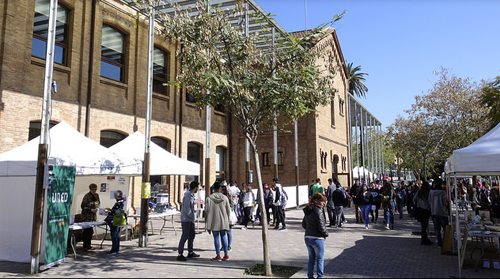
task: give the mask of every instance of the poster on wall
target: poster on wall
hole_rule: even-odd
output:
[[[70,215],[71,210],[75,179],[76,169],[75,167],[58,166],[53,166],[52,174],[53,174],[51,186],[47,192],[47,224],[45,244],[45,266],[49,266],[60,263],[64,260],[66,253]]]

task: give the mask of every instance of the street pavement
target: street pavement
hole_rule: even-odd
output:
[[[67,254],[64,263],[36,274],[29,274],[30,268],[29,263],[0,262],[0,277],[60,278],[79,277],[99,278],[116,277],[126,278],[147,277],[215,278],[256,277],[244,274],[245,269],[263,262],[262,235],[261,226],[249,226],[248,230],[241,230],[241,225],[236,225],[233,229],[233,242],[229,261],[216,262],[210,261],[215,255],[212,235],[204,231],[204,223],[200,221],[194,245],[196,253],[201,254],[200,258],[189,259],[185,262],[176,261],[178,243],[181,231],[179,214],[173,222],[178,231],[176,235],[169,222],[160,236],[159,229],[164,222],[153,219],[154,233],[148,237],[148,247],[138,247],[138,239],[126,241],[122,238],[119,255],[107,255],[111,245],[111,240],[105,240],[101,250],[99,240],[93,240],[93,246],[99,249],[83,253],[80,241],[77,246],[77,259],[73,258],[72,252]],[[437,245],[427,246],[420,246],[420,236],[413,233],[420,230],[420,224],[405,214],[401,221],[396,213],[395,230],[386,230],[381,222],[381,217],[376,225],[371,223],[369,229],[365,231],[364,224],[355,223],[353,208],[347,208],[345,214],[347,221],[342,229],[328,228],[330,235],[326,240],[325,263],[325,277],[354,278],[417,277],[458,278],[458,257],[454,255],[442,255]],[[300,210],[286,210],[287,230],[283,232],[269,228],[269,240],[272,265],[302,267],[292,278],[307,278],[307,269],[308,253],[303,239],[304,231],[300,225],[304,213]],[[473,267],[481,252],[476,251],[472,261],[468,249],[462,273],[463,278],[500,278],[500,270],[486,269],[480,264],[477,273]]]

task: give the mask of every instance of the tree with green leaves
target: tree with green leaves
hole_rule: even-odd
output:
[[[415,102],[410,109],[405,111],[409,115],[405,118],[399,116],[389,129],[389,134],[393,143],[395,150],[401,154],[406,162],[415,162],[414,169],[415,173],[423,172],[423,177],[427,180],[427,171],[436,172],[443,169],[444,164],[448,157],[452,154],[453,150],[467,146],[483,135],[487,130],[490,124],[488,117],[488,108],[480,104],[481,90],[484,86],[484,82],[479,83],[473,82],[468,78],[463,79],[450,74],[447,69],[441,68],[441,72],[434,72],[440,78],[433,86],[426,95],[415,96]]]
[[[491,121],[491,128],[495,127],[500,121],[500,76],[497,76],[493,81],[488,83],[482,88],[481,103],[482,105],[486,106],[490,109],[488,115]]]
[[[224,9],[208,4],[209,1],[198,1],[195,7],[186,10],[174,5],[176,9],[175,16],[161,15],[162,28],[157,31],[163,38],[181,43],[177,53],[181,68],[175,80],[169,84],[185,88],[194,98],[196,106],[200,108],[207,106],[222,106],[239,124],[252,149],[257,179],[258,191],[263,193],[258,149],[256,144],[259,133],[274,126],[275,119],[279,118],[283,126],[296,122],[298,118],[314,112],[318,106],[330,104],[336,91],[333,86],[336,69],[333,55],[314,46],[324,35],[321,31],[330,24],[340,19],[343,15],[335,16],[331,22],[309,31],[306,37],[296,37],[281,33],[272,44],[272,37],[253,33],[245,36],[244,27],[231,22],[231,18],[236,19],[247,14],[243,0],[238,2],[235,9]],[[262,234],[265,275],[271,275],[271,264],[266,215],[261,212],[262,220]],[[254,23],[261,23],[263,30],[270,29],[268,23],[271,18],[269,14],[256,13],[249,15]],[[258,47],[267,37],[268,43],[266,48]],[[263,195],[259,195],[261,204],[264,204]]]
[[[347,71],[349,75],[349,92],[353,95],[359,97],[366,97],[366,93],[368,92],[368,88],[367,87],[364,83],[366,81],[365,76],[369,76],[368,75],[367,73],[362,73],[361,70],[361,66],[359,65],[355,67],[353,67],[353,63],[352,62],[347,64]]]

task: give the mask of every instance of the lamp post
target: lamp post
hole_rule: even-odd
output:
[[[33,211],[32,233],[31,244],[31,273],[36,274],[39,270],[39,257],[41,249],[41,241],[43,222],[44,196],[45,195],[44,182],[47,178],[47,173],[48,137],[50,121],[51,96],[52,90],[56,91],[55,83],[53,80],[53,72],[55,41],[57,8],[58,4],[58,0],[50,0],[49,11],[46,57],[44,88],[44,97],[42,107],[42,112],[41,131],[36,174],[35,197]]]
[[[146,247],[147,245],[148,228],[147,224],[149,219],[148,214],[148,210],[150,194],[150,156],[151,130],[152,100],[152,90],[153,68],[154,37],[154,7],[150,6],[149,17],[149,28],[148,51],[148,73],[147,98],[145,124],[145,150],[142,177],[141,200],[140,225],[139,232],[139,247]]]

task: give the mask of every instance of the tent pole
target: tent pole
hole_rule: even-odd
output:
[[[461,248],[462,250],[461,243],[461,237],[460,229],[459,216],[457,200],[458,193],[457,192],[457,177],[455,172],[454,177],[454,188],[455,194],[454,198],[455,202],[455,217],[457,241],[457,246],[458,262],[459,276],[457,277],[462,278],[461,271],[462,268],[461,263]]]

